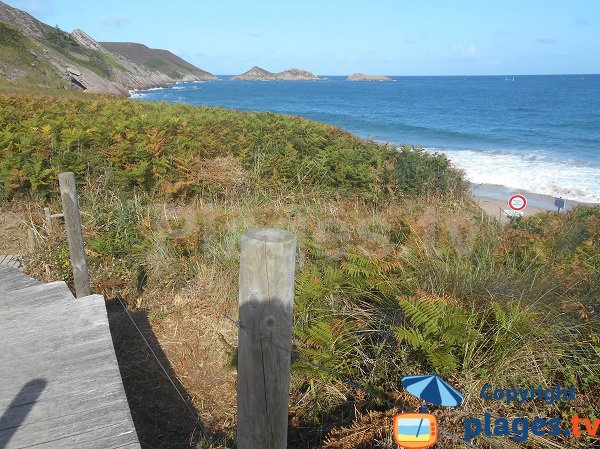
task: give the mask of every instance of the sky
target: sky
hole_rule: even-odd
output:
[[[600,0],[412,0],[229,0],[225,1],[183,0],[158,1],[116,0],[91,1],[71,0],[3,0],[8,4],[26,11],[43,21],[66,31],[80,28],[98,41],[129,41],[169,50],[198,66],[215,74],[239,74],[256,65],[275,72],[295,66],[321,75],[345,75],[356,72],[378,75],[459,75],[596,74],[600,73]]]

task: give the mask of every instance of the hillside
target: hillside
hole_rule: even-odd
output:
[[[409,149],[399,152],[394,148],[363,140],[331,126],[300,118],[266,113],[240,113],[232,110],[149,103],[120,100],[74,98],[70,99],[36,98],[0,95],[0,185],[4,186],[4,194],[11,196],[29,192],[44,195],[51,191],[57,172],[67,167],[79,175],[86,173],[102,176],[109,165],[115,182],[125,189],[136,187],[166,198],[196,195],[208,191],[218,191],[229,184],[253,192],[265,189],[299,188],[342,195],[360,194],[366,198],[379,199],[423,192],[463,192],[466,185],[460,173],[441,155],[432,156],[422,151]],[[211,162],[219,157],[219,164]]]
[[[184,81],[191,80],[209,81],[218,79],[213,75],[198,68],[181,58],[166,50],[156,49],[151,49],[142,44],[127,42],[100,42],[101,45],[110,52],[123,58],[125,58],[139,65],[144,66],[151,70],[157,70],[163,73],[168,74],[171,78]]]
[[[215,78],[209,73],[199,69],[164,50],[147,50],[149,64],[136,62],[119,53],[113,53],[79,29],[70,33],[48,26],[26,13],[0,1],[0,78],[55,88],[77,89],[95,93],[102,93],[127,96],[130,89],[141,89],[159,86],[178,81],[203,81]]]
[[[312,73],[304,70],[293,68],[277,73],[270,72],[258,66],[255,66],[242,74],[232,77],[232,80],[251,81],[309,81],[324,80],[320,78]]]

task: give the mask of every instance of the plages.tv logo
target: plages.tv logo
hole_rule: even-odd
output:
[[[427,413],[427,405],[432,404],[449,407],[459,405],[463,400],[462,394],[435,375],[426,375],[422,376],[407,376],[402,379],[402,385],[411,394],[425,401],[425,406],[421,408],[421,413],[401,413],[394,416],[393,433],[396,444],[402,448],[411,449],[425,449],[433,446],[438,442],[439,434],[437,419],[435,415]]]
[[[404,413],[395,415],[394,422],[394,437],[396,442],[400,447],[409,448],[428,448],[436,444],[438,440],[437,420],[435,415],[423,413]]]
[[[465,438],[467,442],[480,435],[500,437],[508,437],[517,442],[523,442],[533,435],[540,437],[557,437],[561,435],[568,437],[583,438],[587,436],[593,438],[598,435],[600,427],[600,417],[581,417],[578,413],[574,413],[570,418],[564,421],[555,417],[518,418],[494,417],[485,412],[483,419],[478,417],[466,418],[464,424]],[[490,384],[485,384],[480,391],[480,397],[485,401],[499,401],[509,405],[513,403],[523,404],[528,401],[541,403],[546,406],[550,406],[559,401],[563,402],[576,401],[576,391],[573,386],[567,388],[560,385],[552,388],[545,388],[541,386],[533,388],[495,388]]]

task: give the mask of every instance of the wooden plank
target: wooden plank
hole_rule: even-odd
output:
[[[90,404],[94,404],[96,409],[105,409],[109,411],[122,407],[124,399],[117,388],[112,388],[107,391],[103,391],[101,396],[96,388],[80,394],[76,391],[66,396],[47,397],[44,390],[39,399],[32,395],[28,397],[34,397],[36,406],[26,413],[22,413],[24,409],[30,407],[31,402],[22,402],[18,405],[10,404],[10,407],[5,407],[5,411],[0,424],[0,431],[15,427],[22,426],[38,422],[57,419],[61,417],[71,416],[75,419],[81,414],[87,411],[91,410]],[[105,386],[97,385],[98,389]],[[64,413],[64,410],[69,410],[69,413]]]
[[[48,284],[38,285],[0,294],[0,340],[3,344],[2,361],[0,371],[0,448],[77,448],[140,447],[127,402],[110,333],[104,300],[100,295],[87,296],[75,301],[64,281]]]
[[[119,443],[133,442],[137,437],[132,426],[127,425],[129,410],[116,410],[114,408],[94,409],[80,414],[63,416],[53,419],[36,422],[10,429],[0,430],[0,447],[4,440],[10,435],[6,448],[48,447],[59,448],[97,447],[97,439],[105,439],[113,433],[118,435],[127,432],[126,437]],[[71,440],[74,445],[67,445],[66,441]]]
[[[17,304],[20,300],[40,298],[40,295],[47,296],[52,300],[72,300],[74,297],[64,281],[57,281],[44,284],[40,283],[17,270],[17,274],[13,271],[8,277],[15,282],[0,291],[0,298],[4,299],[4,305],[8,307],[14,298],[13,305]],[[50,290],[60,288],[60,294],[56,297],[50,297],[56,295],[58,292]],[[44,301],[37,301],[42,305]],[[71,296],[65,296],[68,292]],[[46,291],[49,293],[44,293]]]
[[[70,353],[73,357],[78,356],[88,351],[103,349],[109,347],[112,342],[108,340],[105,336],[96,336],[88,342],[85,331],[79,330],[76,334],[63,333],[62,337],[48,334],[30,333],[23,338],[7,340],[4,344],[6,346],[3,352],[3,358],[9,359],[13,357],[18,357],[24,351],[17,347],[8,347],[21,345],[27,347],[27,357],[17,359],[22,360],[24,368],[31,357],[39,357],[52,358],[55,360],[59,357],[67,357]],[[65,322],[65,326],[71,326],[73,322]],[[47,337],[48,342],[39,341]]]
[[[239,283],[239,315],[242,328],[239,332],[238,363],[237,413],[238,417],[237,438],[238,447],[246,449],[286,449],[287,443],[289,387],[290,382],[292,323],[296,238],[292,233],[276,229],[259,229],[246,232],[241,241],[241,249]]]
[[[62,351],[63,353],[49,360],[47,364],[48,371],[43,371],[36,359],[40,359],[37,355],[29,357],[21,362],[19,360],[19,370],[11,379],[12,393],[17,386],[19,378],[34,379],[38,373],[50,372],[53,376],[49,379],[63,377],[75,372],[80,373],[82,367],[87,363],[93,366],[102,365],[104,360],[110,356],[112,348],[107,346],[97,354],[89,354],[85,352],[90,348],[85,347],[78,353],[73,352],[73,361],[67,360],[68,350]],[[6,387],[3,389],[7,395],[8,389],[8,374],[6,374]],[[5,373],[14,373],[14,371],[7,371]]]
[[[86,376],[80,375],[81,369],[66,369],[58,370],[54,367],[48,368],[48,375],[44,377],[43,381],[45,385],[44,393],[37,401],[51,400],[61,394],[64,385],[68,385],[75,392],[91,390],[99,386],[98,379],[106,379],[107,384],[112,378],[120,380],[120,376],[116,373],[110,364],[98,363],[107,357],[106,352],[98,354],[100,356],[87,359],[86,364],[90,366],[86,371]],[[0,385],[0,408],[9,406],[10,400],[5,398],[9,398],[15,387],[3,381]],[[22,390],[22,399],[26,402],[30,402],[30,396],[34,396],[35,385],[32,385]]]
[[[21,272],[17,267],[6,265],[0,265],[0,291],[5,292],[24,288],[36,285],[41,285],[42,283]]]
[[[22,265],[22,254],[9,254],[7,255],[0,255],[0,265],[4,265],[11,266],[16,268],[20,268]]]
[[[76,449],[102,449],[122,447],[140,448],[135,432],[125,422],[121,423],[118,422],[80,433],[71,435],[65,438],[24,447],[34,447],[37,449],[67,449],[71,448]],[[103,422],[102,417],[98,421]],[[12,446],[6,448],[10,449]]]
[[[65,283],[61,281],[51,283],[36,285],[0,293],[0,318],[6,318],[8,323],[19,319],[21,313],[27,314],[32,313],[32,309],[39,309],[54,304],[62,303],[62,308],[70,308],[69,300],[70,301],[75,299]]]
[[[59,173],[59,182],[68,243],[76,294],[78,298],[89,295],[91,292],[86,258],[84,250],[84,244],[81,225],[80,213],[76,189],[75,175],[70,172]]]

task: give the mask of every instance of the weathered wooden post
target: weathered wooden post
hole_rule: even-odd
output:
[[[238,348],[237,408],[238,425],[237,434],[237,448],[242,449],[287,449],[288,407],[291,362],[291,349],[296,237],[290,232],[277,229],[255,229],[245,233],[241,240],[241,249],[239,283],[239,312],[240,324]]]
[[[77,299],[91,294],[86,258],[84,250],[84,243],[82,233],[80,214],[76,189],[75,177],[72,172],[59,173],[59,182],[66,230],[76,294]]]
[[[37,240],[34,229],[30,228],[28,228],[28,240],[30,251],[32,252],[36,251],[38,247]]]
[[[50,209],[47,207],[44,208],[45,222],[46,226],[46,230],[48,234],[51,234],[53,229],[52,230],[52,225],[51,214]]]

